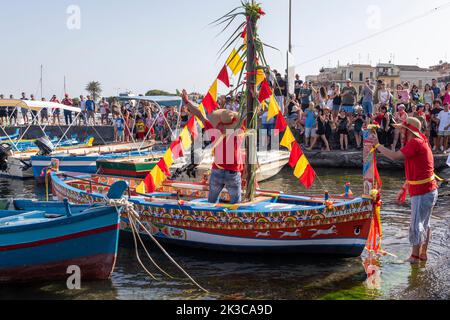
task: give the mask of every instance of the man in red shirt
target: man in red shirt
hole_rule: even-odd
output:
[[[410,242],[413,247],[412,256],[407,260],[412,263],[417,263],[421,261],[427,261],[427,257],[428,246],[431,236],[431,232],[430,221],[433,210],[438,198],[438,187],[434,170],[434,159],[431,148],[426,137],[421,132],[421,123],[417,118],[408,117],[404,123],[395,125],[395,127],[402,130],[402,135],[405,139],[403,148],[397,152],[391,150],[379,144],[376,136],[372,136],[375,146],[383,155],[392,160],[405,162],[406,182],[402,190],[399,194],[399,201],[405,201],[407,191],[410,195],[412,212],[410,231]]]
[[[242,128],[238,128],[239,120],[239,113],[224,109],[216,110],[209,115],[209,119],[204,116],[195,103],[189,100],[187,92],[183,89],[183,101],[188,107],[190,112],[200,120],[205,125],[205,132],[210,138],[214,148],[214,161],[210,178],[209,203],[218,203],[221,192],[226,188],[230,195],[230,204],[236,204],[241,202],[242,194],[242,173],[244,169],[244,157],[241,151],[244,137]]]

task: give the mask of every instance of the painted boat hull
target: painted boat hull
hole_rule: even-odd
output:
[[[275,252],[289,252],[343,256],[360,256],[365,247],[373,217],[373,209],[371,200],[367,198],[355,199],[336,204],[331,211],[317,201],[314,206],[306,206],[302,209],[280,203],[265,203],[266,208],[260,207],[234,212],[230,210],[210,207],[205,203],[195,207],[186,207],[177,202],[171,203],[164,201],[153,203],[147,199],[132,196],[129,200],[135,204],[135,208],[141,217],[141,221],[154,236],[163,241],[179,245],[219,251],[268,253]],[[56,175],[52,175],[53,195],[58,199],[68,198],[73,203],[84,204],[102,202],[100,194],[108,191],[103,187],[93,187],[92,192],[83,191],[82,183],[68,184]],[[290,201],[299,205],[311,201],[308,197],[281,196],[280,201]],[[131,232],[126,217],[122,217],[121,231]],[[207,195],[201,189],[194,192],[201,197]],[[161,192],[171,193],[171,186],[166,186]],[[180,196],[187,195],[180,192]],[[113,181],[101,181],[108,183]]]
[[[16,283],[36,281],[44,281],[66,279],[71,275],[67,273],[70,266],[76,266],[80,268],[81,274],[81,280],[104,280],[109,278],[114,268],[117,255],[119,232],[119,214],[115,208],[105,207],[94,209],[69,218],[51,219],[47,222],[43,223],[20,225],[9,227],[0,227],[0,282],[7,283]]]

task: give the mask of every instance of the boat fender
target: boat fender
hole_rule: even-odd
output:
[[[67,198],[65,198],[63,202],[64,202],[64,204],[66,212],[67,217],[72,217],[72,213],[71,208],[69,202]]]

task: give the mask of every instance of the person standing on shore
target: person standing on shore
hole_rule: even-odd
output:
[[[9,121],[11,126],[15,126],[18,125],[18,121],[17,120],[18,116],[18,112],[17,107],[8,107],[8,115]],[[10,95],[9,99],[12,100],[14,100],[14,96],[12,95]]]
[[[347,116],[352,115],[353,115],[355,111],[354,107],[357,100],[358,95],[357,91],[353,85],[351,79],[346,80],[346,85],[342,90],[342,109],[346,112]]]
[[[438,151],[445,153],[447,152],[448,145],[448,141],[450,136],[450,114],[449,105],[448,103],[444,103],[444,108],[437,116],[439,126],[438,129],[438,135],[440,148]]]
[[[38,123],[38,111],[36,110],[30,110],[32,118],[31,121],[33,125],[37,125]],[[35,97],[32,93],[30,96],[30,99],[31,101],[35,101]]]
[[[30,111],[26,108],[21,108],[21,112],[24,124],[24,125],[28,125],[29,124],[28,111]],[[22,95],[21,100],[23,100],[25,101],[30,99],[26,98],[26,94],[27,93],[23,92],[20,94]]]
[[[299,93],[302,111],[304,112],[310,107],[310,103],[312,102],[313,89],[311,87],[309,83],[305,82],[303,85],[303,88],[301,89]]]
[[[441,89],[439,87],[436,79],[432,79],[432,83],[431,90],[433,91],[434,95],[434,100],[440,99],[442,103],[441,96]]]
[[[426,262],[428,259],[428,246],[432,235],[431,226],[431,218],[433,210],[438,198],[438,188],[435,174],[434,159],[431,148],[426,137],[421,132],[421,124],[419,120],[415,118],[407,118],[405,123],[395,125],[402,130],[405,137],[405,146],[398,152],[393,151],[379,144],[378,139],[376,135],[372,135],[371,138],[375,148],[386,157],[394,161],[405,161],[406,182],[398,196],[399,202],[404,202],[408,191],[411,197],[411,223],[409,233],[409,237],[410,243],[413,247],[411,257],[406,261],[412,263]]]
[[[364,113],[368,118],[372,117],[374,104],[373,102],[374,98],[374,93],[375,88],[371,83],[369,78],[366,78],[364,87],[363,88],[362,93],[363,97],[362,101],[362,105],[364,112]]]
[[[105,99],[107,98],[102,98],[101,102],[100,103],[101,124],[104,125],[108,125],[109,119],[110,107],[109,102]]]
[[[44,124],[49,122],[48,113],[48,108],[45,108],[45,107],[41,109],[40,114],[40,121],[41,125],[45,125]],[[46,102],[46,99],[44,98],[41,99],[42,102]]]
[[[95,101],[91,99],[91,96],[89,95],[87,97],[86,103],[87,121],[88,126],[91,123],[90,120],[92,117],[92,125],[94,126],[96,125],[95,116]]]
[[[69,126],[71,125],[73,121],[72,116],[72,111],[68,110],[64,110],[65,125]],[[70,99],[68,94],[66,92],[65,97],[62,102],[62,104],[66,106],[71,107],[73,106],[73,102],[72,99]]]
[[[60,126],[60,110],[59,108],[55,108],[54,110],[53,108],[53,126],[54,124],[55,126],[57,121],[59,126]],[[60,101],[57,99],[56,95],[53,95],[52,99],[49,101],[51,102],[60,104]]]
[[[78,121],[80,126],[81,126],[83,121],[84,125],[87,125],[87,118],[86,107],[86,103],[85,99],[83,95],[80,95],[80,100],[79,104],[80,110],[81,111],[80,114]]]

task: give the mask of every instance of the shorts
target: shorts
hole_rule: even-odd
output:
[[[450,131],[439,131],[438,134],[438,136],[445,137],[446,137],[450,136]]]
[[[225,187],[230,195],[230,203],[235,204],[240,203],[242,198],[242,176],[240,172],[232,172],[230,171],[213,169],[210,179],[210,187],[208,201],[210,203],[217,203],[222,192]]]
[[[347,113],[349,113],[354,114],[355,112],[355,107],[352,105],[343,105],[342,107],[342,111],[343,110]]]
[[[333,112],[339,112],[341,108],[341,106],[339,105],[333,105]]]
[[[8,111],[4,109],[0,109],[0,118],[3,118],[8,116],[7,112]]]
[[[369,101],[363,101],[362,104],[365,116],[366,115],[372,115],[373,113],[373,102]]]
[[[124,136],[124,130],[120,130],[122,131],[117,131],[117,134],[118,138],[123,138]]]
[[[430,223],[432,213],[438,199],[438,191],[436,190],[427,194],[419,196],[415,196],[411,197],[411,207],[412,211],[410,228],[409,235],[410,244],[413,246],[418,246],[424,244],[426,241],[428,232],[430,229],[431,224]]]
[[[314,128],[305,128],[305,137],[307,138],[316,137],[316,129]]]

